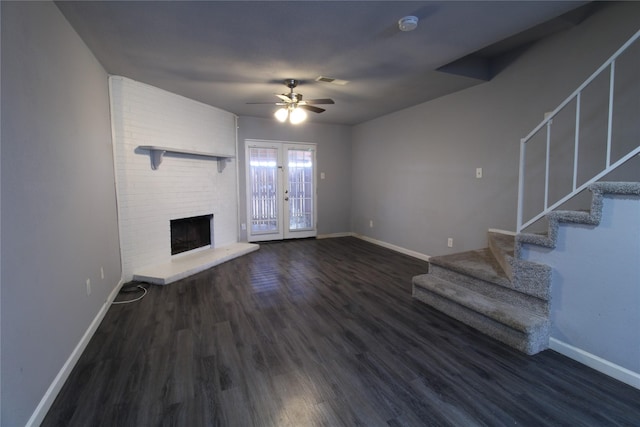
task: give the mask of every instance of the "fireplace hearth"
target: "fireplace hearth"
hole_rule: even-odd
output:
[[[171,254],[174,255],[203,247],[211,246],[212,242],[212,225],[213,214],[170,220],[171,240]]]

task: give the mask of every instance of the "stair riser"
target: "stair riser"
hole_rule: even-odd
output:
[[[498,285],[468,276],[430,263],[429,268],[429,274],[442,279],[448,281],[462,285],[473,291],[481,294],[513,305],[525,309],[542,316],[548,316],[549,310],[549,305],[547,301]]]
[[[514,276],[513,285],[517,291],[548,301],[550,298],[551,272],[551,268],[545,265],[537,264],[514,258],[512,267]]]
[[[493,238],[492,233],[489,233],[489,248],[494,257],[510,280],[513,280],[513,274],[510,262],[509,261],[513,258],[512,255],[507,254],[504,249],[497,240],[497,238]]]
[[[549,334],[549,324],[535,330],[528,334],[522,333],[472,310],[460,305],[453,301],[442,297],[418,286],[413,286],[413,297],[434,308],[446,314],[511,347],[530,355],[532,355],[548,348]]]

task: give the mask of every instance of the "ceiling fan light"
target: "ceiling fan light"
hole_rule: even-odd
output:
[[[298,124],[306,120],[307,116],[307,114],[303,109],[299,108],[296,108],[291,111],[289,119],[292,124]]]
[[[278,121],[283,122],[285,122],[286,121],[289,114],[288,115],[288,110],[285,108],[279,108],[274,114],[274,115]]]

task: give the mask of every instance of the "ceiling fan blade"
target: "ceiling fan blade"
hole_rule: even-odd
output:
[[[246,105],[270,105],[285,106],[289,105],[289,103],[283,102],[247,102]]]
[[[281,94],[277,94],[274,96],[276,96],[282,100],[283,101],[288,103],[292,102],[291,98],[286,95]]]
[[[315,99],[307,100],[303,101],[306,102],[308,104],[335,104],[335,102],[331,99],[327,98],[325,99]]]
[[[298,108],[300,108],[317,113],[321,113],[327,110],[325,110],[325,109],[309,105],[298,105]]]

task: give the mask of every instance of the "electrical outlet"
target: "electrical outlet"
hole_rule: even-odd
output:
[[[88,296],[91,295],[92,290],[91,289],[91,283],[90,279],[87,279],[86,282],[86,291]]]
[[[452,238],[448,238],[447,242],[447,246],[450,248],[454,247],[453,246],[453,240]]]
[[[482,178],[483,174],[482,168],[476,168],[476,178]]]
[[[325,172],[321,172],[320,175],[320,179],[323,180],[325,179]]]
[[[244,232],[246,229],[246,223],[242,223],[241,226],[241,228]]]
[[[372,228],[373,228],[373,220],[370,220],[369,223],[369,227]]]
[[[100,269],[101,280],[102,279],[103,281],[105,277],[104,274],[104,270],[102,266]]]

